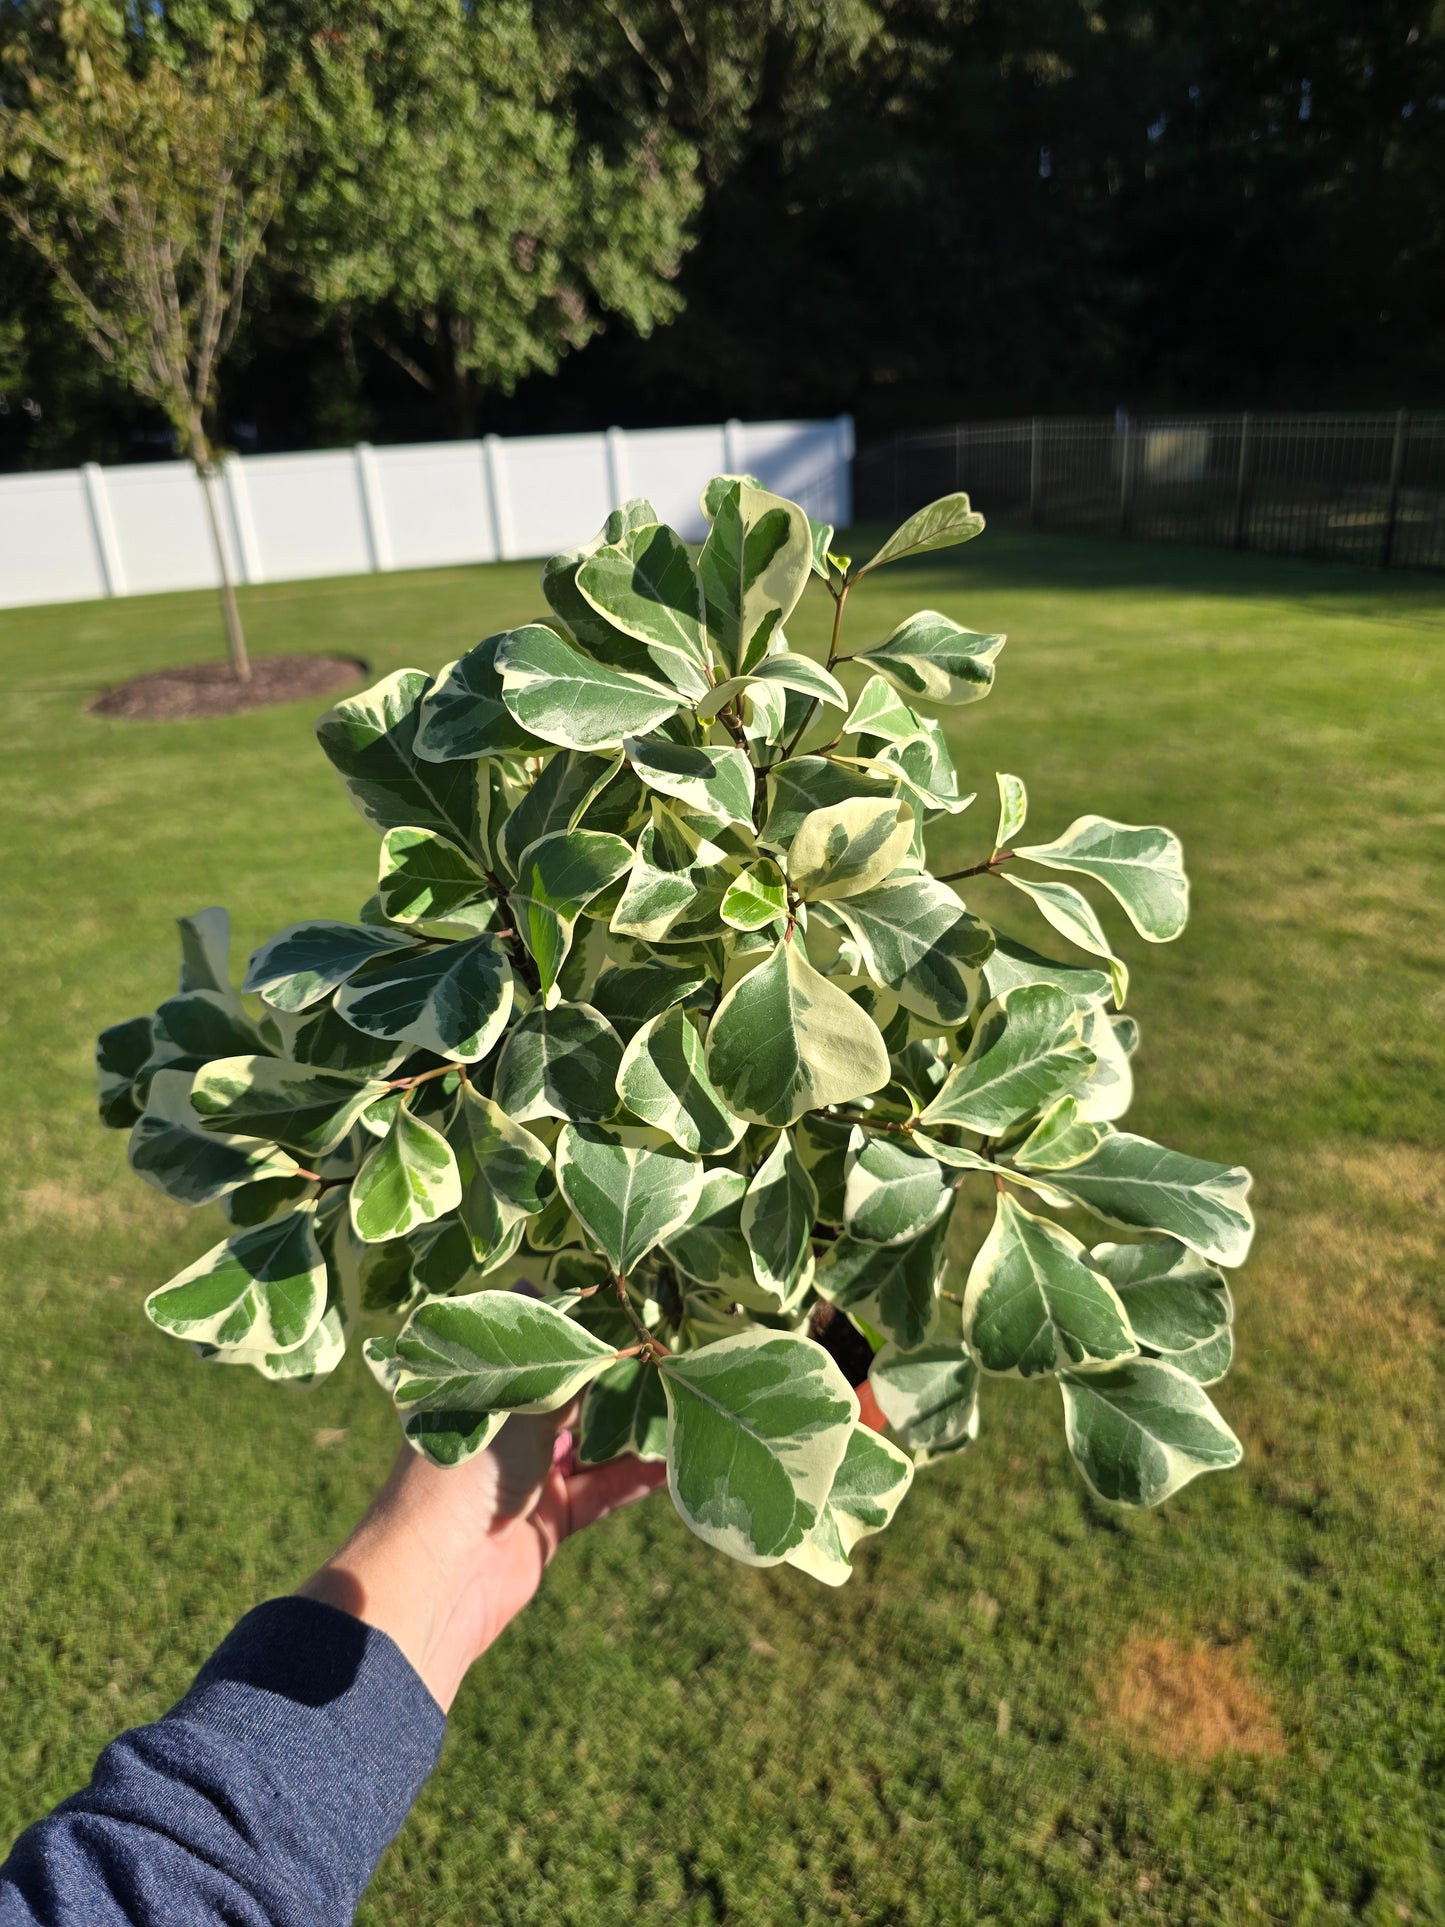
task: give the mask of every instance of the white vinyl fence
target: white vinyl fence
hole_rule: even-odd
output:
[[[706,530],[696,498],[712,474],[746,472],[838,527],[851,520],[852,419],[819,422],[780,422],[558,435],[230,458],[217,485],[222,532],[236,581],[258,583],[543,556],[584,540],[598,529],[612,507],[631,496],[646,496],[684,537],[698,540]],[[0,476],[0,608],[215,586],[217,571],[200,483],[189,463],[165,462]]]

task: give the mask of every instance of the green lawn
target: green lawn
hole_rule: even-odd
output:
[[[865,1547],[849,1588],[735,1567],[690,1538],[663,1498],[565,1548],[539,1599],[462,1691],[441,1765],[362,1908],[366,1923],[900,1923],[1445,1921],[1445,1509],[1441,1321],[1445,964],[1442,892],[1445,596],[1435,580],[1007,533],[869,580],[852,606],[860,642],[923,603],[1012,636],[990,701],[955,714],[954,747],[981,803],[935,839],[935,856],[965,863],[988,851],[995,768],[1025,774],[1040,837],[1087,810],[1180,831],[1195,880],[1195,922],[1175,947],[1125,942],[1145,1039],[1134,1129],[1256,1171],[1260,1240],[1237,1284],[1239,1364],[1216,1396],[1247,1447],[1242,1470],[1201,1480],[1157,1514],[1122,1517],[1091,1501],[1068,1461],[1053,1389],[990,1383],[977,1448],[920,1478],[895,1530]],[[311,1394],[203,1368],[143,1320],[143,1294],[220,1235],[213,1212],[187,1216],[127,1174],[123,1141],[93,1119],[92,1035],[169,994],[173,914],[226,901],[238,953],[302,913],[352,914],[371,886],[376,847],[313,743],[309,704],[216,722],[133,725],[83,716],[82,701],[104,684],[220,647],[213,599],[189,595],[0,615],[11,746],[0,768],[6,1100],[0,1129],[5,1478],[0,1665],[0,1823],[7,1835],[80,1783],[107,1736],[164,1708],[241,1610],[297,1581],[352,1521],[391,1456],[394,1421],[357,1358]],[[354,650],[380,673],[410,661],[432,668],[541,606],[531,565],[251,590],[243,599],[255,650]],[[1038,943],[1048,934],[1020,898],[996,913]],[[812,603],[793,639],[820,641],[825,610]]]

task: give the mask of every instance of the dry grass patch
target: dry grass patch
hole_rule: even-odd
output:
[[[123,1181],[112,1188],[88,1187],[49,1177],[15,1193],[22,1223],[60,1225],[75,1233],[88,1233],[139,1230],[153,1225],[159,1213],[181,1223],[186,1209],[148,1188],[138,1188],[127,1170],[122,1173]]]
[[[1375,1512],[1418,1529],[1445,1531],[1445,1495],[1438,1475],[1445,1434],[1441,1421],[1445,1376],[1445,1319],[1437,1286],[1445,1247],[1445,1157],[1417,1145],[1334,1145],[1272,1159],[1256,1199],[1262,1238],[1250,1265],[1235,1282],[1239,1368],[1233,1385],[1249,1456],[1276,1461],[1276,1477],[1322,1494],[1332,1487],[1354,1487]]]
[[[1208,1760],[1225,1753],[1277,1757],[1285,1750],[1277,1715],[1250,1671],[1248,1646],[1218,1647],[1198,1642],[1185,1646],[1170,1638],[1133,1638],[1125,1645],[1117,1663],[1098,1689],[1105,1720],[1113,1730],[1163,1756],[1184,1760]]]
[[[1440,1303],[1432,1288],[1445,1247],[1445,1155],[1413,1145],[1382,1145],[1364,1149],[1336,1145],[1282,1158],[1263,1183],[1258,1208],[1268,1241],[1256,1281],[1291,1340],[1349,1357],[1355,1368],[1379,1379],[1375,1389],[1388,1395],[1399,1364],[1428,1365],[1445,1337]],[[1247,1301],[1251,1279],[1246,1273],[1239,1297]]]

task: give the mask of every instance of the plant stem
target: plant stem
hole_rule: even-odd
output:
[[[670,1355],[668,1349],[643,1323],[632,1306],[627,1294],[625,1274],[619,1273],[614,1276],[619,1305],[642,1341],[642,1350],[655,1360],[659,1354]]]
[[[911,1136],[915,1128],[913,1124],[904,1124],[874,1119],[863,1113],[843,1113],[835,1110],[831,1112],[819,1112],[818,1115],[830,1115],[839,1121],[858,1125],[862,1128],[907,1136]]]
[[[838,648],[840,639],[844,608],[848,593],[847,583],[835,594],[835,614],[826,669],[830,672],[839,661]],[[788,760],[796,753],[798,746],[807,730],[811,725],[819,707],[818,699],[814,699],[810,704],[797,731],[785,749],[780,762]]]
[[[462,1067],[457,1064],[448,1063],[407,1078],[388,1080],[388,1088],[407,1092],[425,1082],[454,1073],[462,1074]]]
[[[940,882],[949,883],[984,874],[997,874],[998,866],[1012,859],[1016,853],[1010,850],[997,851],[987,860],[959,871],[940,876],[936,880]]]
[[[315,1183],[319,1188],[320,1195],[329,1190],[350,1184],[357,1174],[353,1173],[344,1177],[326,1178],[313,1171],[298,1167],[295,1175],[304,1180]]]

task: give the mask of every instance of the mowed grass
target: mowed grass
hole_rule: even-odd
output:
[[[977,1448],[920,1478],[894,1531],[864,1548],[847,1589],[733,1566],[691,1539],[662,1498],[564,1548],[537,1602],[478,1669],[457,1703],[443,1761],[362,1906],[365,1923],[671,1923],[1416,1922],[1445,1920],[1441,1251],[1445,919],[1441,899],[1445,615],[1439,581],[996,532],[963,550],[879,574],[853,600],[854,647],[922,604],[1012,635],[988,703],[952,714],[950,733],[977,806],[935,837],[941,868],[987,853],[997,768],[1026,776],[1039,838],[1088,810],[1180,831],[1195,884],[1195,918],[1180,944],[1150,949],[1103,909],[1132,966],[1143,1040],[1133,1129],[1256,1171],[1260,1239],[1237,1283],[1239,1364],[1216,1396],[1247,1448],[1239,1472],[1202,1479],[1156,1515],[1120,1515],[1092,1501],[1070,1467],[1054,1388],[989,1384]],[[395,1449],[392,1417],[357,1358],[312,1394],[202,1367],[143,1320],[144,1293],[221,1234],[218,1214],[185,1215],[127,1174],[123,1141],[93,1119],[92,1035],[170,991],[173,914],[221,901],[233,911],[236,954],[302,913],[353,914],[372,884],[376,846],[312,742],[312,706],[156,727],[86,717],[82,701],[110,681],[217,649],[212,599],[181,597],[0,615],[9,743],[3,765],[4,1105],[0,1125],[4,1479],[0,1484],[0,1824],[9,1834],[80,1783],[109,1735],[166,1707],[236,1615],[296,1582],[352,1523]],[[433,667],[541,606],[531,565],[263,589],[243,598],[255,650],[353,650],[380,673],[407,662]],[[1049,935],[1016,893],[990,882],[970,901],[1039,944]],[[820,645],[827,605],[813,590],[794,640]]]

